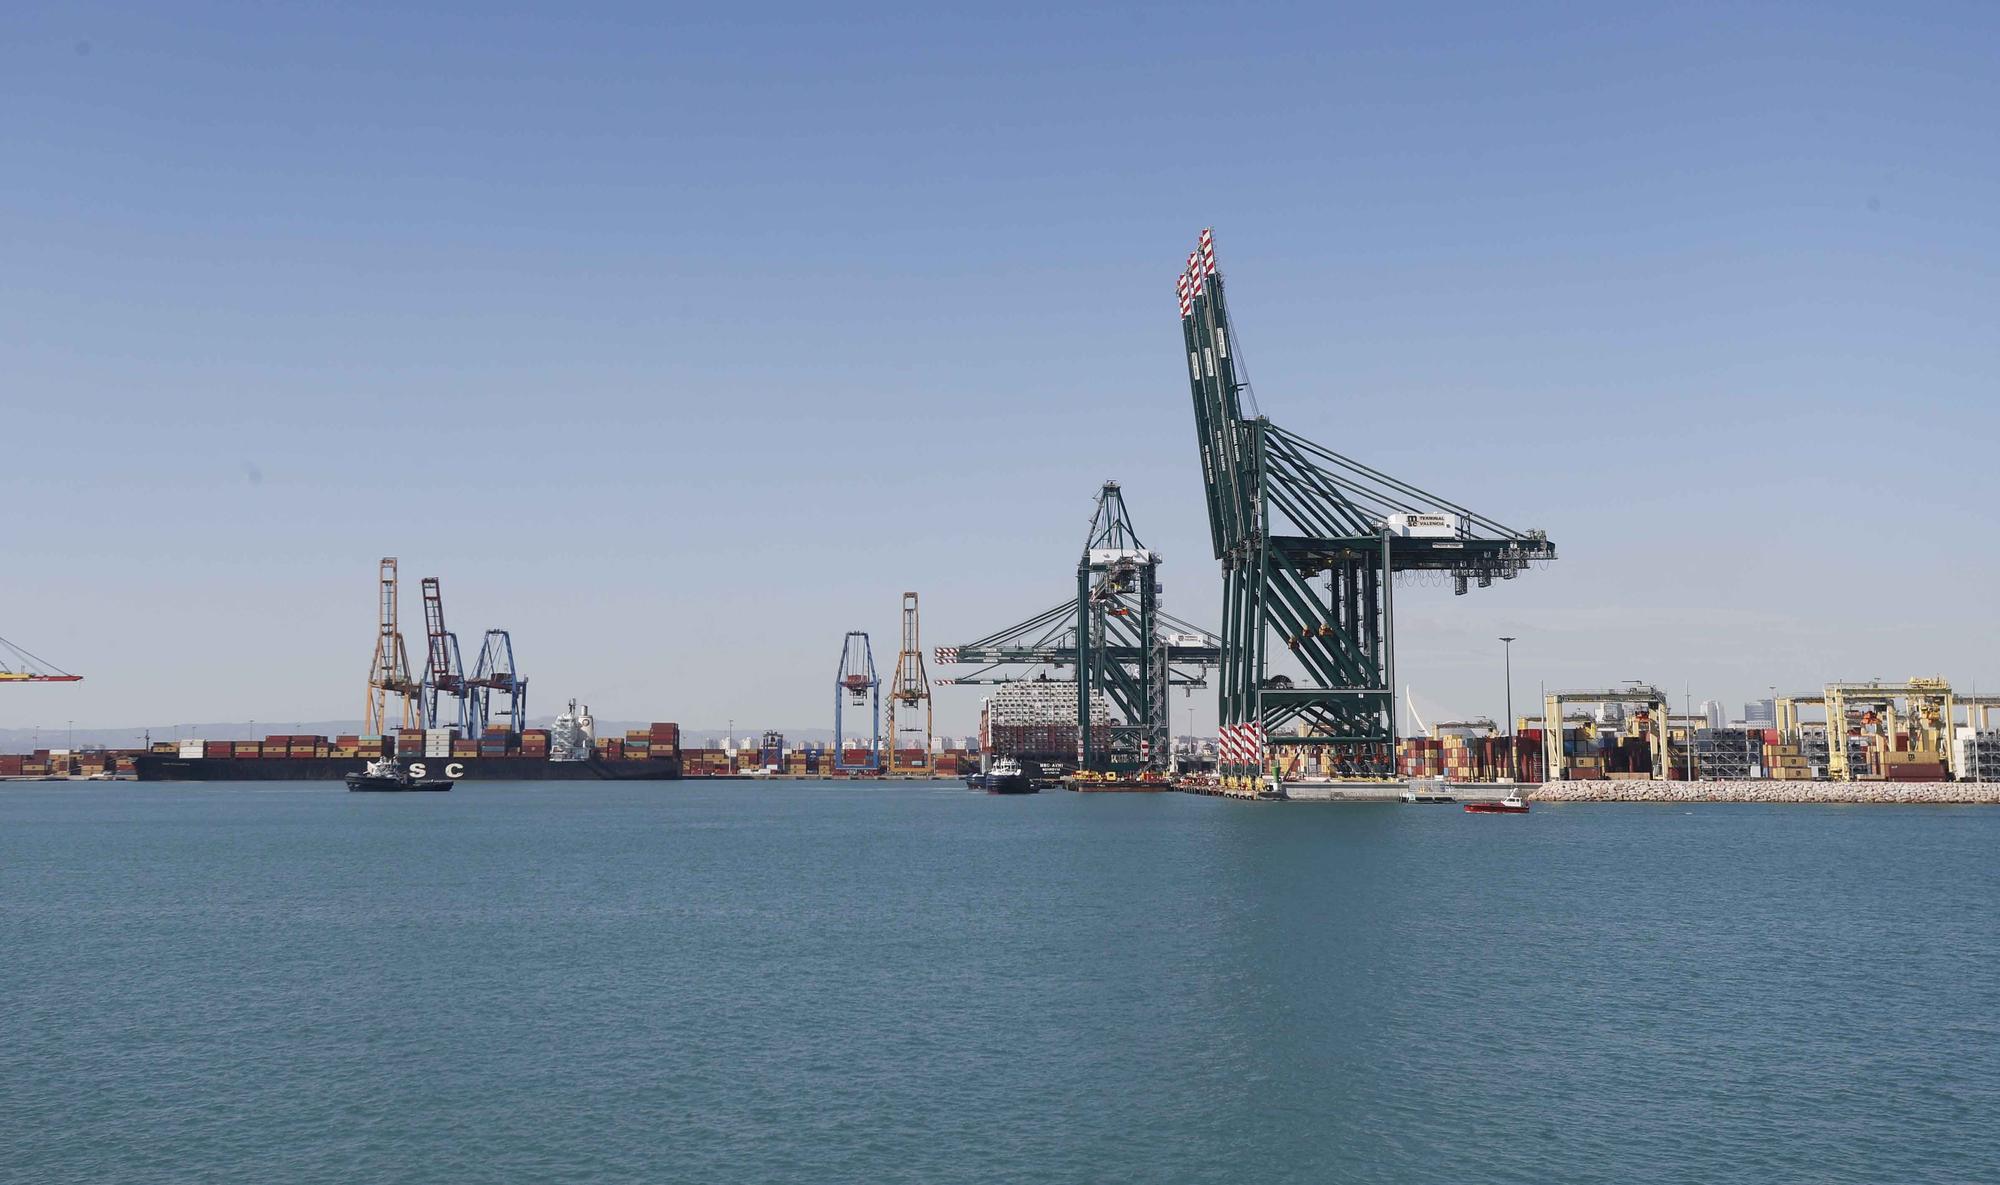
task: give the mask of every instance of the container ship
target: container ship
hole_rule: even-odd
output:
[[[132,758],[132,772],[138,781],[339,781],[376,758],[389,757],[412,778],[463,780],[594,780],[647,781],[680,779],[682,772],[678,724],[657,722],[617,738],[594,738],[589,715],[573,711],[557,718],[554,728],[514,731],[505,725],[489,727],[476,737],[462,736],[453,728],[408,728],[386,735],[271,735],[258,742],[193,739],[162,743]]]

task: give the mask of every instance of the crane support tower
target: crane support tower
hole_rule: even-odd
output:
[[[932,697],[920,642],[918,593],[911,591],[903,593],[901,643],[890,689],[888,719],[888,770],[891,774],[927,772],[931,767],[931,746],[933,722]],[[907,747],[920,754],[915,762],[906,764],[901,757]]]
[[[0,683],[25,683],[29,682],[70,683],[82,681],[82,676],[72,674],[55,667],[4,638],[0,638],[0,648],[13,656],[11,663],[0,657]]]
[[[1100,489],[1084,551],[1077,568],[1076,630],[1083,659],[1077,666],[1078,768],[1101,771],[1155,768],[1171,755],[1167,639],[1159,624],[1159,557],[1138,540],[1117,481],[1105,481]],[[1091,693],[1104,692],[1125,710],[1123,722],[1093,730]],[[1114,661],[1110,653],[1115,646],[1129,651],[1130,661]]]
[[[467,730],[481,735],[497,720],[504,722],[510,735],[517,736],[526,724],[527,679],[517,672],[509,631],[501,629],[491,629],[486,631],[474,674],[467,682],[470,693],[470,711]]]
[[[835,747],[834,769],[841,771],[879,772],[881,741],[880,683],[872,659],[872,651],[868,634],[861,631],[851,631],[845,635],[836,683],[834,743]],[[853,707],[869,706],[869,746],[864,759],[858,762],[847,762],[844,707],[851,701]]]
[[[426,728],[456,727],[462,734],[471,735],[473,727],[473,696],[463,667],[458,638],[446,627],[441,598],[440,582],[437,577],[426,577],[421,582],[427,637],[427,662],[421,683],[423,723]],[[453,705],[449,716],[440,710],[440,697],[450,697]]]
[[[398,560],[394,557],[384,557],[379,564],[377,639],[368,682],[368,691],[364,716],[366,733],[378,736],[393,727],[388,711],[388,697],[394,695],[400,698],[400,728],[420,727],[423,686],[411,674],[404,642],[398,623]]]
[[[1245,416],[1242,400],[1249,386],[1216,264],[1212,230],[1203,230],[1176,285],[1214,553],[1222,568],[1224,616],[1219,694],[1222,787],[1236,793],[1259,793],[1268,746],[1308,746],[1318,748],[1323,769],[1345,777],[1392,777],[1395,751],[1393,587],[1397,573],[1443,573],[1461,594],[1556,556],[1544,532],[1514,530],[1278,427],[1263,415]]]
[[[933,657],[938,664],[977,667],[969,674],[939,681],[941,685],[989,685],[1043,680],[1067,667],[1076,671],[1077,733],[1077,765],[1105,772],[1164,767],[1170,760],[1168,690],[1207,687],[1207,670],[1218,662],[1221,654],[1215,633],[1177,619],[1160,609],[1159,554],[1146,549],[1137,536],[1117,482],[1106,480],[1099,491],[1077,573],[1077,596],[1025,621],[963,645],[937,648]]]

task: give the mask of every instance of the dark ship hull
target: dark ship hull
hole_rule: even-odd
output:
[[[397,767],[414,780],[484,781],[595,780],[628,781],[676,780],[682,775],[678,756],[632,760],[593,758],[581,761],[552,761],[531,755],[441,758],[410,757],[396,759]],[[361,773],[369,759],[360,757],[185,758],[164,754],[142,754],[134,759],[137,781],[342,781],[349,775]]]

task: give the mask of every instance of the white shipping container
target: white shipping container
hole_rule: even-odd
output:
[[[203,756],[204,748],[204,742],[199,739],[182,739],[178,744],[178,756],[183,759],[190,758],[199,758]]]

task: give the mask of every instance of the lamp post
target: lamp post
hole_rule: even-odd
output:
[[[1698,781],[1695,750],[1695,737],[1696,729],[1692,715],[1691,702],[1691,684],[1684,683],[1684,693],[1685,733],[1687,756],[1687,768],[1690,781]]]
[[[1505,670],[1506,692],[1506,716],[1508,744],[1508,774],[1510,782],[1518,781],[1518,753],[1515,735],[1515,721],[1511,699],[1511,643],[1517,638],[1513,636],[1503,636],[1499,638],[1503,643],[1503,659]]]

